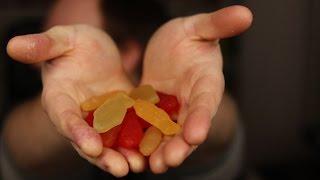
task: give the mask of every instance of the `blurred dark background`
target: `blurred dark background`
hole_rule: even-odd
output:
[[[246,168],[251,179],[315,179],[320,178],[320,113],[319,109],[320,105],[320,48],[318,43],[320,39],[320,0],[274,0],[264,1],[250,0],[242,1],[220,0],[216,1],[200,0],[195,3],[187,0],[186,4],[193,8],[189,11],[180,11],[178,15],[192,14],[198,12],[205,12],[234,4],[241,4],[250,8],[254,15],[254,21],[251,29],[243,35],[222,42],[225,59],[225,72],[228,90],[236,100],[241,113],[241,118],[246,131]],[[0,40],[1,44],[0,57],[0,110],[2,115],[17,101],[30,96],[35,91],[31,88],[21,89],[14,88],[24,86],[40,88],[41,84],[30,84],[26,81],[20,81],[24,77],[18,76],[6,77],[7,72],[24,71],[27,76],[33,76],[32,71],[26,70],[18,65],[8,61],[5,51],[5,46],[9,38],[17,34],[23,34],[41,31],[42,21],[47,12],[48,8],[53,1],[29,0],[0,0]],[[34,74],[35,80],[40,78]],[[179,11],[179,4],[175,5]],[[17,87],[16,83],[20,83]]]

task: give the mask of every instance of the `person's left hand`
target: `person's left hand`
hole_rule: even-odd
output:
[[[166,171],[168,167],[175,167],[180,165],[196,146],[200,144],[205,140],[211,124],[211,119],[215,115],[224,91],[224,79],[222,69],[223,63],[220,48],[218,43],[219,39],[234,36],[244,31],[250,26],[252,19],[252,14],[247,8],[240,6],[233,6],[208,14],[200,14],[189,17],[174,19],[163,26],[157,31],[148,44],[144,60],[143,75],[141,84],[150,84],[157,90],[170,94],[176,95],[181,105],[181,109],[178,118],[178,123],[182,125],[183,129],[182,133],[173,137],[168,137],[149,158],[151,170],[155,173],[162,173]]]

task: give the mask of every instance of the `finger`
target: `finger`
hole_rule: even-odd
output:
[[[167,143],[164,147],[164,158],[166,165],[170,166],[171,167],[176,167],[182,164],[183,161],[189,156],[192,151],[193,148],[187,143],[185,141],[182,136],[179,135],[174,137],[170,140]]]
[[[166,142],[162,142],[156,150],[156,151],[152,153],[149,159],[149,165],[152,172],[156,174],[160,174],[166,172],[168,170],[168,166],[166,164],[164,160],[164,153],[163,155],[164,150],[163,149]]]
[[[223,94],[224,88],[224,84],[223,75],[212,75],[201,78],[195,83],[191,92],[190,99],[190,105],[187,110],[187,116],[184,122],[184,128],[183,132],[184,138],[188,144],[193,145],[198,145],[205,141],[211,125],[211,121],[213,117],[217,111],[219,105]]]
[[[73,49],[74,35],[75,31],[73,26],[56,26],[43,33],[18,36],[13,38],[8,42],[7,49],[8,54],[14,59],[23,63],[27,63],[28,64],[40,62],[52,59],[56,57],[60,56]]]
[[[71,142],[71,144],[80,156],[85,159],[89,162],[94,165],[97,165],[97,163],[96,159],[88,156],[82,152],[82,151],[75,143]],[[105,167],[101,167],[102,169]]]
[[[129,171],[129,167],[127,162],[126,161],[125,157],[118,152],[114,150],[109,148],[105,148],[100,156],[96,158],[93,158],[89,157],[82,152],[77,146],[73,144],[74,147],[81,157],[87,160],[92,164],[107,172],[108,172],[114,176],[119,178],[127,175]]]
[[[114,150],[109,148],[105,148],[103,152],[97,160],[97,164],[106,168],[106,170],[112,174],[117,177],[122,177],[128,174],[129,170],[129,166],[124,156],[120,153]]]
[[[87,123],[82,119],[81,111],[78,105],[74,102],[72,98],[67,95],[61,94],[48,94],[44,93],[43,100],[43,104],[51,120],[56,127],[60,133],[72,141],[79,146],[82,151],[87,155],[92,157],[96,157],[102,153],[103,147],[102,143],[101,138],[97,132],[93,128],[89,127]]]
[[[145,158],[141,154],[136,151],[123,148],[119,148],[119,152],[126,158],[129,164],[130,170],[135,173],[140,173],[144,171],[145,167]]]
[[[252,19],[252,15],[251,11],[247,8],[239,5],[234,5],[236,6],[231,6],[217,11],[212,13],[202,14],[195,15],[190,17],[185,20],[187,29],[191,30],[191,34],[203,40],[212,40],[234,36],[239,34],[247,29],[251,25]]]

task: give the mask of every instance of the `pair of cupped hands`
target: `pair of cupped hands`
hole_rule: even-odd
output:
[[[114,90],[123,90],[130,91],[134,86],[128,79],[123,67],[119,50],[111,38],[103,31],[87,25],[56,26],[43,33],[18,36],[10,40],[7,47],[9,55],[18,61],[31,64],[41,62],[43,87],[42,98],[42,105],[58,132],[70,140],[74,148],[81,156],[102,169],[118,177],[126,175],[130,170],[134,172],[142,172],[148,163],[154,173],[163,173],[170,167],[179,166],[195,148],[205,140],[211,125],[211,121],[217,110],[224,91],[224,79],[222,69],[223,63],[218,41],[222,38],[230,37],[241,33],[250,26],[252,19],[252,14],[247,8],[240,6],[233,6],[211,13],[199,14],[188,17],[174,19],[163,25],[152,37],[147,46],[143,63],[143,73],[140,84],[151,84],[156,90],[177,96],[181,106],[177,122],[182,125],[183,129],[181,133],[173,137],[167,137],[148,160],[136,151],[122,148],[116,149],[104,148],[99,134],[85,122],[79,105],[88,98]]]

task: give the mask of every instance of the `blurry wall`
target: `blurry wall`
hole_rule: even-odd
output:
[[[247,132],[247,156],[253,164],[258,165],[287,163],[291,161],[304,160],[308,159],[311,151],[305,141],[305,128],[315,119],[319,120],[319,76],[319,30],[320,4],[318,0],[302,1],[304,0],[271,0],[265,1],[247,0],[245,4],[252,9],[254,16],[254,22],[252,28],[242,37],[241,46],[241,57],[237,64],[237,80],[235,81],[237,89],[237,95],[243,118]]]

